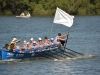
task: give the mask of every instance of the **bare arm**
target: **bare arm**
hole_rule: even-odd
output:
[[[62,37],[64,37],[69,35],[69,31],[67,34],[62,35]]]
[[[69,31],[68,33],[61,36],[60,35],[60,40],[67,40],[67,38],[64,38],[69,35]]]

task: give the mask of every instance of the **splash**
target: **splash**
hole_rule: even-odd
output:
[[[64,60],[59,59],[54,59],[53,61],[59,62]]]
[[[92,55],[86,55],[82,56],[78,56],[73,58],[67,58],[67,60],[72,60],[83,59],[94,58],[96,56]]]
[[[21,59],[10,59],[8,60],[0,60],[0,63],[6,63],[17,62],[21,61]]]
[[[92,55],[83,55],[85,56],[81,56],[73,57],[74,58],[67,57],[64,59],[55,59],[52,61],[59,61],[57,62],[62,61],[67,61],[65,60],[69,61],[74,60],[83,59],[94,58],[96,56]]]

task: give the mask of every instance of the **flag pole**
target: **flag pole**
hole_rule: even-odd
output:
[[[52,27],[50,33],[50,40],[52,36],[52,33],[54,24],[53,22]]]

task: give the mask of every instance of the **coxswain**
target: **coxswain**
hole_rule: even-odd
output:
[[[20,40],[15,39],[17,38],[12,38],[14,39],[10,42],[9,46],[10,44],[10,50],[11,50],[15,49],[16,45],[16,43],[20,42]]]

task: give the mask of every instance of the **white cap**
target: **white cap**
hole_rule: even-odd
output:
[[[17,40],[17,38],[13,38],[13,41]]]
[[[39,40],[42,40],[40,37]]]
[[[54,40],[52,37],[51,40]]]
[[[29,44],[29,42],[26,43]]]
[[[22,41],[25,42],[26,42],[26,40]]]
[[[30,40],[34,40],[32,37]]]
[[[36,41],[32,42],[35,43],[36,43]]]

